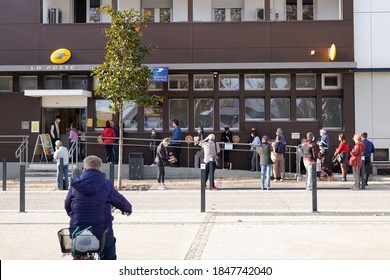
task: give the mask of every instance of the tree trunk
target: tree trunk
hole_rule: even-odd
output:
[[[121,189],[122,185],[122,177],[121,179],[122,172],[122,168],[123,148],[123,117],[122,119],[123,113],[123,104],[120,104],[118,109],[119,115],[119,144],[118,142],[119,147],[118,152],[119,152],[118,159],[118,173],[117,180],[118,180],[117,184],[117,188],[120,189]]]

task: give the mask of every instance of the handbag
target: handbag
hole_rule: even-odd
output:
[[[336,166],[340,164],[341,163],[342,163],[341,155],[339,154],[334,154],[332,158],[332,163]]]
[[[100,242],[96,236],[90,231],[93,227],[88,227],[84,229],[80,230],[78,226],[74,232],[73,231],[72,238],[72,255],[74,256],[76,251],[84,253],[87,252],[95,251],[99,250],[100,246]]]

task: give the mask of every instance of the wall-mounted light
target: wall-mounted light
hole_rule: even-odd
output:
[[[218,72],[213,72],[214,79],[215,78],[218,76]]]
[[[313,56],[317,53],[316,52],[315,50],[311,50],[310,55]]]
[[[336,48],[335,44],[332,44],[330,48],[328,50],[328,54],[329,60],[333,61],[336,57]]]

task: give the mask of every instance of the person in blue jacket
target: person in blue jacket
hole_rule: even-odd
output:
[[[179,167],[180,165],[180,155],[181,149],[180,147],[182,143],[182,131],[179,125],[179,120],[175,119],[173,120],[172,121],[172,125],[174,129],[172,132],[172,135],[170,139],[170,142],[172,149],[173,156],[177,159],[177,162],[171,166],[175,167]]]
[[[129,216],[132,212],[132,206],[114,187],[113,182],[107,179],[105,174],[100,171],[102,164],[102,160],[96,156],[92,155],[85,158],[83,162],[84,169],[81,175],[73,179],[71,183],[71,187],[67,195],[65,202],[65,209],[70,219],[70,228],[73,229],[77,228],[84,229],[91,226],[95,236],[100,237],[105,229],[109,229],[102,258],[104,260],[114,260],[117,258],[115,240],[112,224],[113,218],[111,210],[111,205]]]

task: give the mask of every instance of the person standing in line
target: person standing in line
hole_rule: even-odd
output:
[[[272,147],[268,142],[269,139],[268,136],[263,136],[261,142],[262,142],[258,150],[258,154],[260,158],[261,172],[261,187],[263,191],[265,187],[265,177],[267,177],[267,190],[270,190],[270,181],[272,169],[272,164],[271,155]]]
[[[253,130],[251,134],[252,140],[250,148],[250,155],[251,167],[250,171],[260,171],[260,166],[259,162],[258,153],[257,151],[259,146],[261,143],[260,137],[258,135],[257,130]]]
[[[158,175],[157,176],[157,181],[159,184],[158,190],[166,190],[167,188],[165,184],[165,166],[169,164],[169,155],[168,148],[167,148],[170,143],[170,139],[168,138],[164,138],[163,140],[158,146],[156,150],[156,155],[155,162],[157,166]]]
[[[366,132],[361,133],[362,141],[365,145],[366,149],[364,153],[365,161],[364,167],[365,175],[365,185],[368,185],[368,181],[371,167],[371,154],[375,153],[375,148],[373,142],[367,139],[368,135]]]
[[[76,162],[76,159],[78,159],[78,152],[79,152],[76,146],[77,144],[77,140],[80,135],[82,135],[82,132],[77,129],[74,125],[73,122],[70,126],[69,137],[69,144],[70,149],[74,149],[73,152],[73,157],[72,155],[73,162]]]
[[[340,133],[338,138],[340,142],[338,147],[335,152],[336,156],[338,154],[340,154],[340,165],[343,178],[342,177],[342,182],[346,182],[347,180],[347,168],[348,160],[349,146],[348,142],[347,142],[344,134],[342,133]]]
[[[312,132],[308,132],[306,136],[306,142],[302,145],[303,159],[306,171],[307,180],[306,185],[306,190],[308,191],[312,189],[313,173],[313,163],[316,163],[316,159],[318,152],[317,146],[315,142],[314,141],[314,136]]]
[[[232,146],[233,144],[233,134],[230,129],[230,125],[226,124],[224,126],[224,131],[221,136],[221,142],[227,143],[231,143]],[[226,149],[226,145],[225,145],[223,153],[223,159],[224,163],[223,163],[225,168],[231,168],[230,153],[230,149]]]
[[[285,175],[285,165],[284,156],[286,147],[285,143],[280,140],[280,135],[277,135],[275,140],[272,144],[272,150],[271,157],[274,164],[273,165],[273,170],[274,182],[278,182],[277,181],[279,178],[282,183]]]
[[[56,144],[55,144],[57,140],[60,140],[61,134],[60,128],[59,125],[61,121],[61,119],[60,115],[58,115],[55,117],[55,121],[51,124],[50,129],[50,136],[52,144],[53,150],[57,149],[56,148]]]
[[[206,183],[209,177],[209,189],[211,190],[215,190],[219,189],[215,186],[214,180],[214,176],[216,167],[216,158],[220,152],[220,148],[219,146],[215,141],[215,136],[214,134],[210,134],[204,140],[200,142],[201,147],[203,147],[204,151],[204,161],[206,165]]]
[[[364,143],[362,142],[362,138],[360,134],[355,134],[353,138],[355,144],[352,151],[350,153],[351,156],[349,160],[349,165],[352,167],[354,179],[354,184],[352,188],[351,189],[355,190],[359,190],[360,188],[360,171],[362,164],[362,159],[361,159],[364,154],[366,148]]]
[[[110,125],[114,131],[116,136],[115,136],[116,138],[113,145],[112,156],[113,154],[113,162],[116,164],[118,164],[119,156],[119,132],[119,127],[112,119],[110,122]]]
[[[204,156],[204,152],[202,147],[199,147],[199,149],[196,153],[194,157],[194,167],[196,168],[200,168],[200,165],[203,161]],[[199,127],[197,131],[198,133],[197,137],[198,137],[197,141],[193,143],[195,144],[193,145],[199,145],[199,143],[205,139],[205,135],[203,127]]]
[[[322,128],[320,131],[320,137],[318,142],[317,143],[318,146],[321,153],[322,153],[323,157],[321,160],[321,166],[324,167],[329,167],[327,166],[328,158],[328,151],[330,147],[330,142],[329,137],[326,130]]]
[[[103,252],[102,260],[113,260],[117,259],[116,250],[116,242],[112,225],[114,218],[112,214],[112,206],[122,211],[124,214],[129,215],[132,213],[132,204],[115,189],[112,181],[106,178],[105,173],[101,172],[102,160],[96,156],[92,155],[87,157],[83,160],[83,171],[81,175],[72,179],[71,187],[67,195],[65,202],[65,209],[70,219],[70,228],[75,229],[78,227],[83,230],[91,225],[95,236],[100,237],[105,229],[109,229],[106,239],[105,246]]]
[[[54,153],[54,158],[57,162],[57,171],[56,175],[57,181],[57,187],[59,190],[61,182],[65,178],[65,181],[63,187],[64,190],[68,189],[69,182],[68,181],[68,171],[69,157],[67,148],[63,146],[61,141],[57,140],[55,144],[56,149]],[[63,177],[60,178],[60,161],[61,157],[63,159],[63,163],[62,170]]]
[[[102,132],[101,137],[103,141],[105,147],[106,153],[106,159],[107,163],[109,163],[113,161],[113,143],[114,145],[116,135],[114,130],[111,126],[110,123],[111,122],[107,120],[106,123],[106,125],[103,131]]]
[[[283,130],[281,128],[277,128],[276,132],[276,136],[280,135],[278,136],[280,136],[280,140],[281,142],[285,142],[285,138],[283,134]]]
[[[179,121],[177,119],[173,119],[175,120],[172,120],[172,125],[174,129],[172,133],[171,140],[170,138],[171,143],[173,156],[177,159],[177,161],[173,167],[179,167],[180,165],[180,154],[181,150],[180,146],[181,146],[182,135],[182,131],[179,125]]]

